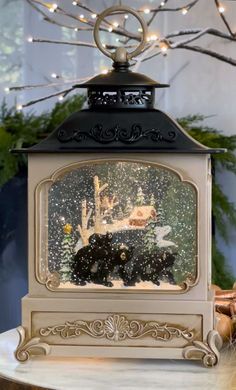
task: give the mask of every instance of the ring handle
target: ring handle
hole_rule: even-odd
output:
[[[148,29],[147,25],[144,19],[140,15],[137,11],[127,6],[113,6],[108,8],[101,13],[98,17],[95,24],[94,31],[94,39],[97,46],[103,54],[112,59],[116,62],[125,62],[131,59],[136,56],[142,52],[145,46],[147,37]],[[129,53],[127,52],[125,48],[120,47],[116,49],[116,52],[112,53],[104,48],[101,42],[99,34],[99,28],[105,17],[112,14],[116,13],[121,11],[132,14],[133,16],[137,18],[140,23],[142,27],[142,37],[141,41],[139,45],[136,49]]]

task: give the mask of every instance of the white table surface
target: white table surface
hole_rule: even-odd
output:
[[[123,359],[93,359],[71,358],[35,358],[24,364],[16,362],[13,353],[18,342],[18,335],[15,329],[10,331],[0,334],[0,376],[19,382],[44,387],[49,389],[64,390],[116,390],[120,389],[129,390],[184,390],[236,390],[236,353],[232,347],[230,351],[226,351],[222,353],[220,364],[217,367],[208,369],[203,367],[200,362],[165,360]]]

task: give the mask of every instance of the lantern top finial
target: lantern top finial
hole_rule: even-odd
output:
[[[147,25],[145,21],[137,11],[127,6],[121,5],[123,6],[114,6],[107,9],[102,12],[97,19],[94,30],[94,39],[98,48],[99,48],[102,53],[112,59],[116,63],[123,63],[127,62],[134,57],[138,55],[142,52],[145,47],[147,36],[148,29]],[[121,12],[130,13],[137,18],[140,23],[142,28],[142,32],[141,39],[140,43],[136,49],[129,53],[127,51],[124,47],[120,47],[113,53],[108,50],[102,45],[99,34],[99,29],[101,24],[106,16]]]

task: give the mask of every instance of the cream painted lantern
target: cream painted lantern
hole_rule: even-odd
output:
[[[153,108],[155,88],[166,87],[143,75],[129,71],[128,60],[139,53],[145,45],[146,24],[134,10],[122,6],[110,8],[101,14],[97,21],[95,29],[95,40],[102,52],[113,59],[113,71],[95,77],[79,87],[88,89],[88,108],[73,114],[46,139],[39,144],[22,151],[28,154],[29,251],[29,294],[22,299],[22,326],[18,328],[20,340],[15,356],[21,362],[36,354],[62,356],[193,359],[202,359],[205,366],[217,365],[219,358],[220,337],[214,328],[214,313],[213,296],[210,290],[211,276],[211,167],[210,154],[222,151],[211,150],[195,141],[175,122],[164,113]],[[140,47],[130,54],[120,48],[112,55],[101,45],[98,34],[99,26],[105,16],[117,12],[131,12],[142,23],[143,37]]]

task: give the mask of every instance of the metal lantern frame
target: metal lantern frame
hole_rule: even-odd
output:
[[[222,153],[223,149],[210,149],[191,138],[179,125],[165,113],[154,108],[155,90],[169,85],[157,83],[143,74],[130,72],[128,60],[142,51],[145,46],[147,27],[139,13],[125,6],[110,7],[98,17],[95,28],[95,41],[102,52],[113,59],[113,71],[96,76],[87,82],[76,87],[88,89],[88,108],[74,113],[68,118],[47,138],[38,144],[27,149],[14,150],[15,152],[28,154],[29,178],[28,182],[29,236],[29,293],[22,301],[22,325],[18,329],[20,340],[15,355],[20,362],[27,361],[31,356],[40,354],[66,356],[201,359],[206,367],[216,365],[219,360],[220,337],[214,327],[214,313],[213,294],[210,290],[211,276],[211,153]],[[193,187],[197,198],[197,275],[195,280],[187,280],[179,291],[82,289],[71,289],[61,288],[59,274],[49,272],[47,261],[47,247],[42,246],[42,241],[47,243],[47,234],[41,214],[42,206],[47,210],[48,189],[59,177],[73,169],[92,163],[120,161],[135,162],[166,168],[175,174],[183,184],[187,183]],[[99,27],[105,16],[118,12],[129,12],[138,18],[142,26],[143,34],[140,46],[132,53],[128,53],[121,47],[114,53],[109,53],[101,44],[99,37]]]

